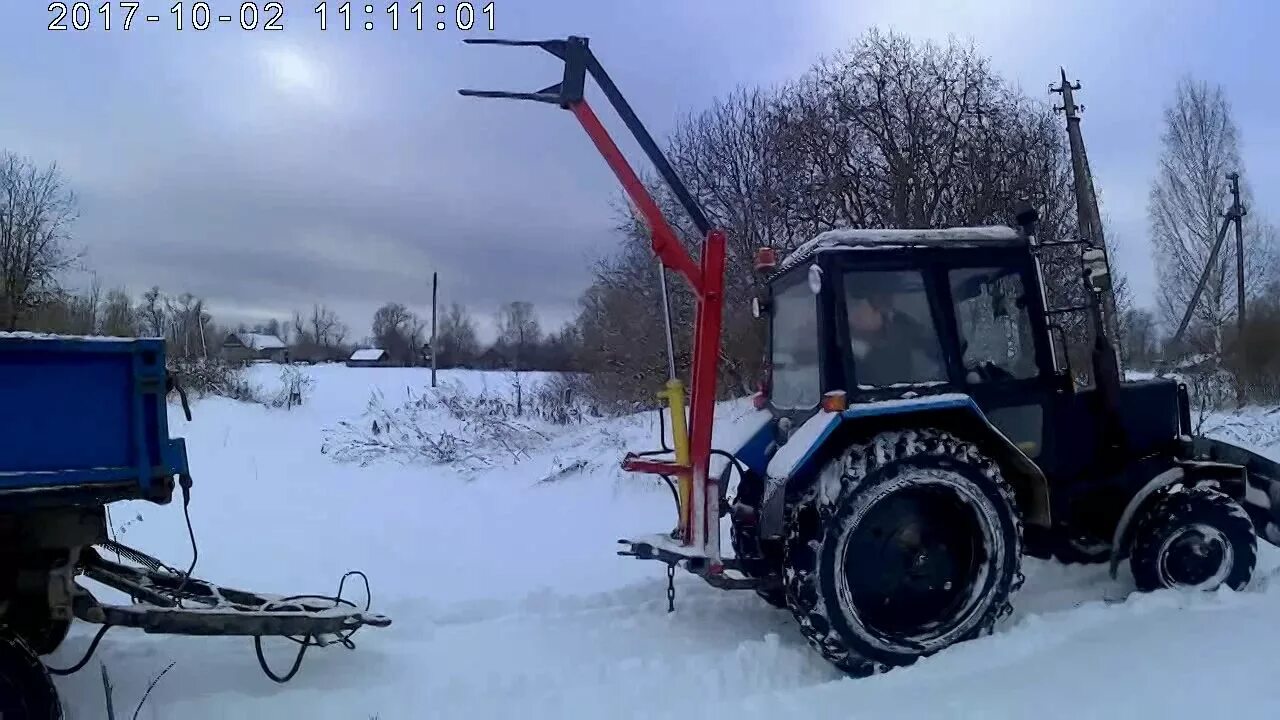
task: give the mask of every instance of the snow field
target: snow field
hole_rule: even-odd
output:
[[[158,684],[140,718],[211,718],[732,718],[1197,718],[1246,712],[1255,717],[1280,716],[1280,686],[1273,681],[1272,648],[1280,646],[1280,589],[1266,578],[1280,568],[1280,551],[1261,542],[1260,580],[1244,593],[1134,595],[1126,571],[1113,582],[1103,566],[1073,567],[1026,559],[1027,585],[1014,601],[1016,612],[990,637],[958,645],[910,667],[861,681],[842,678],[803,642],[789,613],[769,607],[750,592],[721,592],[683,573],[677,575],[677,613],[667,614],[663,565],[615,556],[617,538],[669,530],[675,519],[668,488],[617,469],[624,451],[656,448],[654,414],[563,429],[527,461],[465,479],[443,467],[374,463],[367,467],[338,464],[318,452],[323,428],[361,414],[374,386],[391,398],[408,386],[426,392],[429,370],[309,367],[318,384],[306,405],[288,412],[212,398],[194,403],[192,423],[171,411],[172,433],[186,438],[194,477],[191,515],[201,553],[196,575],[224,584],[280,594],[333,592],[343,571],[360,568],[370,576],[375,610],[392,616],[392,627],[357,632],[355,650],[311,649],[296,679],[279,686],[260,673],[249,639],[163,637],[114,628],[84,672],[57,680],[71,719],[104,718],[99,662],[110,670],[118,712],[129,716],[149,681],[172,661],[177,664]],[[185,568],[191,557],[181,507],[124,503],[111,507],[114,526],[128,525],[119,539]],[[96,627],[81,625],[48,663],[66,667],[81,657]],[[494,388],[506,381],[502,373],[441,371],[441,379]],[[722,411],[717,437],[728,438],[752,413],[741,402]],[[268,659],[279,673],[292,661],[295,645],[268,639]],[[540,478],[580,460],[586,466],[543,484]],[[255,368],[267,385],[278,369]],[[1254,448],[1277,454],[1280,443]]]

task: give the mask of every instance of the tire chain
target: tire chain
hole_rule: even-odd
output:
[[[818,537],[801,538],[800,524],[806,510],[811,509],[817,513],[821,529],[837,511],[841,504],[860,484],[863,479],[888,461],[911,455],[927,455],[951,457],[977,466],[984,475],[994,481],[1013,511],[1017,539],[1018,565],[1005,600],[996,611],[992,625],[1012,615],[1014,610],[1010,600],[1023,587],[1025,576],[1021,569],[1023,522],[1013,489],[1003,477],[997,464],[982,455],[975,445],[945,432],[925,433],[906,429],[895,436],[885,434],[877,435],[869,445],[851,447],[840,459],[840,491],[835,498],[822,498],[822,475],[811,489],[787,507],[784,583],[788,605],[796,616],[809,643],[831,662],[852,675],[861,676],[884,673],[892,669],[890,665],[865,657],[835,640],[829,620],[821,609],[800,595],[808,578],[816,571],[816,551],[822,546]],[[814,554],[808,567],[799,567],[791,560],[802,546]],[[989,634],[993,628],[989,627],[978,635]]]

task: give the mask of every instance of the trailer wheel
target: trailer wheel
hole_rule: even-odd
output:
[[[787,601],[809,643],[844,672],[858,677],[912,663],[956,643],[989,633],[999,619],[1011,613],[1010,597],[1021,587],[1022,528],[1012,487],[1002,478],[999,466],[973,444],[936,429],[884,433],[845,452],[823,472],[809,501],[795,505],[789,520],[786,554]]]
[[[1231,497],[1210,487],[1199,486],[1172,491],[1152,503],[1135,525],[1130,563],[1136,586],[1141,592],[1167,588],[1213,590],[1224,585],[1236,591],[1244,588],[1252,578],[1257,557],[1257,538],[1254,526],[1247,512]]]
[[[47,671],[34,651],[21,640],[0,628],[0,717],[4,720],[61,720],[63,715],[56,689]]]

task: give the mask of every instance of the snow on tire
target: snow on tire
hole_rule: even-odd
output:
[[[1247,512],[1231,497],[1210,487],[1177,488],[1152,503],[1135,524],[1130,564],[1137,589],[1147,591],[1169,588],[1211,590],[1224,586],[1237,590],[1244,588],[1253,576],[1257,557],[1257,538],[1255,528]]]
[[[1003,478],[999,466],[971,443],[943,431],[924,429],[882,433],[848,450],[824,469],[809,496],[789,509],[784,580],[788,604],[809,643],[835,665],[851,675],[862,676],[913,663],[948,646],[989,633],[998,620],[1012,612],[1011,598],[1021,586],[1022,526],[1012,488]]]

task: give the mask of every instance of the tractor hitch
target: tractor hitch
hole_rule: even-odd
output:
[[[714,562],[697,548],[685,546],[668,535],[651,535],[636,539],[619,539],[618,544],[625,547],[617,555],[645,560],[657,560],[671,567],[678,566],[701,578],[714,587],[727,590],[740,589],[754,589],[760,585],[760,581],[742,574],[735,559],[720,559]]]

